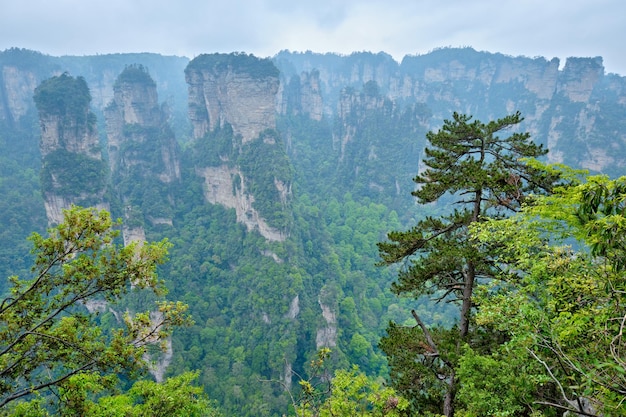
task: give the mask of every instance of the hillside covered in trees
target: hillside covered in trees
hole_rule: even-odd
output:
[[[459,415],[559,415],[568,410],[619,410],[623,399],[620,289],[623,204],[620,177],[626,164],[626,77],[604,73],[601,58],[571,58],[560,68],[559,61],[484,53],[466,49],[443,49],[397,62],[386,54],[356,53],[348,56],[285,52],[263,59],[242,53],[201,55],[192,60],[148,54],[122,54],[85,57],[54,57],[15,48],[0,53],[0,188],[2,192],[0,262],[1,275],[28,277],[35,262],[27,236],[64,222],[63,211],[74,204],[106,210],[122,221],[115,241],[123,247],[167,240],[170,259],[157,267],[169,300],[183,302],[192,321],[163,337],[163,350],[151,351],[148,378],[161,382],[181,375],[200,384],[225,415],[266,416],[322,414],[332,403],[317,395],[313,383],[337,372],[332,393],[347,393],[349,384],[382,393],[379,383],[389,378],[397,392],[387,393],[387,403],[363,407],[381,412]],[[155,300],[153,296],[131,291],[114,306],[97,308],[103,328],[114,328],[122,311],[145,311]],[[608,177],[592,177],[544,163],[564,164]],[[475,380],[492,366],[506,370],[490,379]],[[593,352],[584,356],[582,334],[594,338]],[[455,255],[431,236],[457,241]],[[446,273],[440,268],[445,259],[465,259]],[[510,299],[528,307],[517,312],[506,309]],[[519,379],[513,367],[526,362],[529,368]],[[407,366],[418,358],[425,372]],[[447,179],[443,174],[453,166],[459,169]],[[6,294],[11,284],[6,279],[0,288]],[[520,239],[505,240],[513,230]]]

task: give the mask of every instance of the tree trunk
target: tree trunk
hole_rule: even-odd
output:
[[[454,417],[454,399],[456,388],[455,372],[452,370],[448,384],[448,389],[444,398],[443,410],[443,414],[447,417]]]
[[[465,339],[469,332],[469,326],[472,304],[473,287],[475,279],[476,273],[474,262],[471,260],[467,260],[466,269],[463,273],[464,279],[464,284],[461,311],[460,326],[459,333],[460,331],[461,340]],[[470,223],[477,222],[479,219],[481,212],[482,190],[475,190],[474,196],[474,200],[472,218]]]
[[[473,286],[475,278],[475,269],[473,261],[467,261],[467,270],[463,273],[465,281],[463,291],[463,296],[461,310],[460,324],[459,333],[462,340],[465,339],[469,332],[469,327],[472,304],[472,300]]]

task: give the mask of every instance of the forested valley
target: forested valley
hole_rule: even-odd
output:
[[[515,57],[447,47],[397,62],[384,53],[325,54],[284,52],[267,59],[242,53],[201,55],[192,59],[144,53],[58,58],[23,49],[0,51],[0,231],[0,292],[0,414],[32,416],[60,415],[103,416],[185,415],[212,416],[499,416],[626,415],[625,291],[626,207],[626,77],[605,73],[601,58],[569,58],[562,67],[557,59]]]

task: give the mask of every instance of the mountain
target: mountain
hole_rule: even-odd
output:
[[[59,220],[61,209],[72,203],[104,207],[123,220],[123,241],[169,239],[173,244],[169,262],[159,271],[170,291],[169,298],[187,302],[196,324],[175,333],[166,354],[156,359],[151,372],[157,379],[189,369],[200,369],[200,382],[230,415],[278,416],[286,412],[291,402],[284,388],[293,388],[319,347],[330,346],[335,368],[357,364],[370,375],[386,375],[386,362],[376,345],[389,320],[405,323],[414,307],[426,320],[451,326],[452,305],[438,306],[396,298],[388,290],[395,271],[374,267],[378,259],[376,243],[389,231],[407,228],[424,215],[447,207],[416,207],[411,196],[428,130],[437,129],[454,111],[471,114],[484,122],[520,110],[526,119],[519,127],[550,149],[548,160],[618,176],[626,163],[626,77],[605,73],[601,58],[568,58],[563,66],[557,59],[527,58],[450,48],[404,58],[399,64],[386,54],[358,53],[346,55],[283,52],[264,60],[244,53],[200,55],[192,60],[149,54],[120,54],[83,57],[54,57],[16,48],[0,52],[0,189],[5,197],[0,210],[2,274],[28,274],[27,235]],[[129,304],[143,302],[136,294]],[[102,320],[116,320],[106,312]]]

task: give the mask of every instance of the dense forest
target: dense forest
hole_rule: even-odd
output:
[[[386,54],[356,53],[348,56],[287,52],[265,60],[243,53],[202,55],[192,60],[148,54],[122,54],[87,57],[54,57],[15,48],[0,53],[0,174],[2,239],[0,243],[3,303],[0,312],[0,386],[4,413],[19,415],[144,415],[154,409],[182,415],[297,416],[334,415],[559,416],[566,412],[603,416],[624,414],[623,294],[624,194],[626,78],[604,72],[601,58],[570,58],[560,70],[558,61],[483,53],[467,48],[438,50],[397,63]],[[162,392],[171,396],[171,404],[158,403]],[[85,346],[83,357],[68,347]]]

